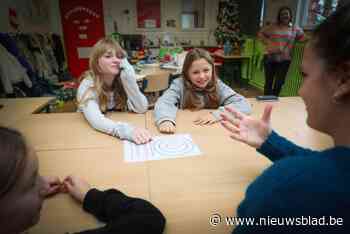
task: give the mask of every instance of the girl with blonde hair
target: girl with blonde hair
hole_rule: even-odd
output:
[[[148,107],[148,103],[146,98],[140,91],[136,81],[136,77],[134,69],[128,62],[126,57],[126,53],[116,41],[111,38],[103,38],[96,43],[92,50],[89,63],[90,69],[83,74],[81,78],[81,83],[78,89],[77,95],[77,99],[79,106],[78,110],[82,112],[87,120],[93,128],[102,132],[124,139],[132,141],[138,144],[146,143],[151,140],[151,134],[145,129],[139,128],[123,122],[115,122],[105,117],[104,113],[108,111],[132,111],[138,113],[143,113],[147,111]]]
[[[188,109],[197,110],[205,108],[214,109],[218,110],[211,112],[207,115],[198,117],[194,122],[195,124],[202,125],[212,124],[218,121],[219,119],[220,106],[225,106],[231,104],[244,113],[249,114],[251,111],[251,107],[244,97],[238,94],[220,80],[217,77],[214,68],[214,64],[213,60],[208,52],[202,49],[195,48],[187,54],[184,63],[182,73],[182,77],[174,80],[168,90],[158,100],[155,106],[155,122],[160,132],[169,133],[175,133],[176,118],[176,114],[178,107],[182,109]]]

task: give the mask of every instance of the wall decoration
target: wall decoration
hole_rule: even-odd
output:
[[[88,69],[88,61],[90,50],[95,43],[105,35],[104,28],[104,21],[102,0],[89,1],[81,0],[60,0],[61,16],[64,38],[68,60],[68,67],[73,76],[77,78],[81,75],[82,72]]]
[[[137,27],[140,28],[160,28],[161,26],[160,2],[160,1],[161,0],[137,0]]]

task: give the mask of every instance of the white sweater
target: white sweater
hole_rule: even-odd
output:
[[[133,133],[134,127],[128,123],[122,122],[115,122],[105,117],[100,108],[99,107],[99,103],[97,93],[91,90],[90,93],[84,97],[90,99],[83,104],[79,104],[78,111],[82,112],[87,120],[91,126],[97,130],[120,138],[121,139],[133,140]],[[120,66],[122,70],[121,73],[120,78],[127,95],[127,106],[128,110],[138,113],[143,113],[147,111],[148,107],[148,102],[145,96],[140,91],[136,81],[135,71],[125,58],[121,62]],[[78,103],[80,102],[86,91],[90,88],[94,86],[92,77],[86,77],[81,83],[78,89],[77,96]],[[108,108],[113,108],[115,104],[113,96],[110,96],[108,102]]]

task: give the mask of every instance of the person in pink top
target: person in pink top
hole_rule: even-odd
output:
[[[302,29],[296,26],[292,25],[293,16],[292,15],[292,11],[288,6],[284,6],[279,9],[277,17],[277,23],[267,26],[261,29],[258,33],[258,37],[266,46],[266,53],[264,61],[265,74],[265,78],[264,95],[272,95],[279,96],[282,87],[284,83],[285,79],[291,60],[291,53],[294,44],[296,40],[304,40],[304,34]]]

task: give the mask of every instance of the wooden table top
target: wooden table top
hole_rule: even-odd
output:
[[[125,163],[123,159],[123,142],[113,137],[99,132],[91,128],[81,113],[45,114],[31,115],[19,120],[13,125],[24,133],[37,151],[40,163],[40,171],[42,175],[56,175],[62,178],[70,174],[74,174],[86,179],[92,185],[102,189],[111,188],[117,188],[129,195],[143,198],[149,200],[163,212],[167,219],[166,234],[181,233],[185,234],[222,233],[230,233],[233,227],[222,224],[215,227],[210,226],[209,221],[210,216],[217,213],[223,216],[234,216],[238,205],[244,196],[247,186],[272,163],[253,149],[243,144],[230,139],[227,132],[218,124],[204,127],[193,125],[192,120],[210,110],[203,110],[196,112],[179,109],[177,117],[177,133],[189,133],[202,152],[202,156],[133,163]],[[330,138],[311,129],[305,124],[306,114],[304,104],[300,98],[280,98],[280,101],[274,103],[274,109],[272,115],[272,125],[275,130],[298,144],[316,149],[323,149],[332,145]],[[82,210],[81,206],[72,200],[68,195],[60,194],[48,200],[43,208],[41,221],[28,233],[33,234],[49,233],[58,234],[83,230],[103,225]],[[154,135],[159,135],[158,131],[154,125],[153,112],[149,110],[146,114],[114,113],[109,118],[118,121],[126,121],[140,127],[147,127]],[[248,99],[252,105],[254,117],[260,117],[266,104],[252,99]]]
[[[12,126],[20,130],[27,138],[36,150],[67,150],[110,147],[118,147],[121,141],[117,138],[98,131],[92,128],[84,117],[82,113],[76,112],[74,113],[62,113],[40,114],[33,115],[27,118],[26,118]],[[145,118],[144,114],[126,113],[115,112],[106,116],[114,121],[127,122],[139,127],[145,127]]]
[[[8,126],[25,117],[27,117],[34,113],[35,111],[39,110],[47,104],[52,100],[55,99],[52,97],[41,97],[37,98],[18,98],[0,99],[0,104],[3,108],[0,108],[0,125],[4,126]]]
[[[150,201],[149,190],[149,182],[146,164],[140,163],[131,164],[123,162],[122,148],[119,144],[119,147],[114,147],[98,149],[69,150],[43,151],[37,153],[40,164],[40,173],[44,176],[58,176],[61,180],[70,175],[75,175],[85,179],[93,187],[103,190],[114,188],[120,190],[128,195],[145,199]],[[45,233],[56,234],[74,233],[83,230],[95,228],[104,224],[97,221],[94,217],[83,210],[81,205],[74,200],[67,194],[59,194],[45,201],[42,211],[40,222],[28,232],[31,234],[41,234]]]

